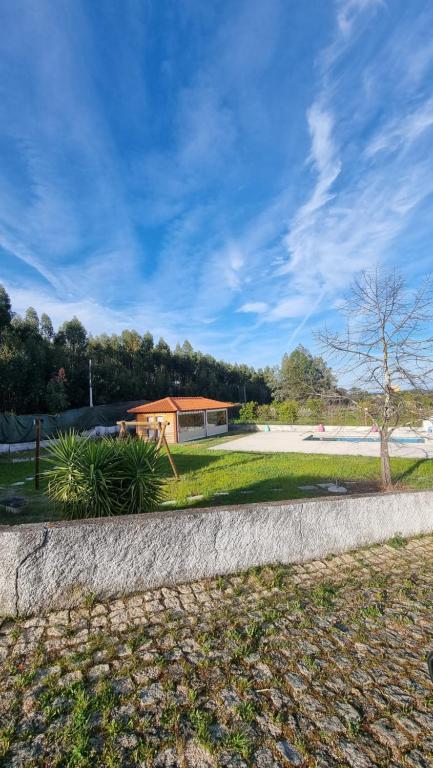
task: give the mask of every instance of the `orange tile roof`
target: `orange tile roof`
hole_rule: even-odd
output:
[[[173,397],[169,396],[156,401],[144,404],[128,410],[128,413],[166,413],[180,411],[196,411],[220,408],[227,408],[236,405],[231,402],[225,402],[203,397]]]

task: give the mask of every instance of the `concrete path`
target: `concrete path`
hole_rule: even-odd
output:
[[[303,768],[426,768],[433,765],[433,685],[428,677],[425,656],[433,647],[433,536],[407,542],[397,537],[387,545],[293,567],[257,568],[244,574],[144,593],[110,602],[96,602],[91,595],[83,607],[17,621],[6,619],[0,625],[0,765],[12,768],[139,766],[145,768],[286,768],[293,765]]]
[[[231,441],[226,441],[214,446],[209,450],[245,451],[249,452],[270,453],[293,452],[313,454],[368,456],[378,457],[380,453],[379,443],[366,442],[341,442],[306,440],[309,435],[326,437],[350,435],[356,437],[362,437],[362,432],[339,427],[327,429],[325,433],[319,433],[313,428],[306,428],[304,432],[292,432],[286,431],[276,432],[252,432]],[[390,455],[394,457],[411,458],[433,458],[433,435],[425,438],[426,442],[421,444],[409,443],[390,443]],[[363,434],[368,435],[368,428]],[[408,429],[404,436],[410,434]],[[412,436],[419,437],[413,432]]]

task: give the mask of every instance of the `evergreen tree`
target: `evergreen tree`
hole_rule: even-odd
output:
[[[78,317],[67,321],[54,333],[51,319],[43,312],[40,322],[34,309],[30,307],[24,319],[13,314],[9,298],[5,290],[0,288],[0,411],[13,411],[20,414],[45,411],[58,412],[66,408],[88,405],[88,361],[92,359],[94,402],[98,404],[131,400],[149,400],[163,397],[168,394],[187,395],[203,395],[235,402],[243,400],[244,389],[248,399],[261,403],[270,401],[270,390],[264,373],[243,365],[228,364],[194,350],[187,340],[173,352],[162,337],[156,345],[150,331],[141,335],[133,330],[125,330],[119,335],[102,335],[90,338]]]
[[[58,372],[52,376],[47,385],[46,398],[47,406],[49,413],[59,413],[67,409],[69,404],[66,389],[66,383],[67,385],[65,370],[61,367]]]
[[[50,318],[46,313],[42,313],[40,323],[40,328],[41,334],[46,341],[50,341],[53,339],[54,333],[52,322]]]
[[[294,400],[303,400],[309,397],[328,391],[335,386],[335,378],[331,370],[320,356],[315,357],[304,347],[300,344],[290,355],[284,354],[280,369],[275,375],[273,390],[274,397],[277,401]]]
[[[61,354],[58,359],[59,367],[63,367],[66,371],[67,383],[66,389],[68,398],[72,407],[78,407],[87,403],[88,393],[88,358],[87,349],[88,341],[86,329],[75,315],[71,320],[65,322],[60,328],[55,338],[59,347],[61,348]]]
[[[64,322],[59,331],[63,338],[65,344],[74,355],[85,350],[87,343],[87,333],[84,327],[77,317],[75,315],[72,320]]]
[[[186,356],[191,356],[194,352],[193,348],[191,344],[188,340],[184,340],[181,349],[182,354]]]
[[[12,319],[12,315],[11,304],[10,298],[6,290],[2,284],[0,284],[0,332],[5,328],[10,325]]]
[[[33,307],[29,307],[26,311],[25,318],[25,322],[35,330],[39,330],[39,317],[36,311]]]

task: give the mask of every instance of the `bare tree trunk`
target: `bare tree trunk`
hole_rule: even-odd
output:
[[[384,387],[385,395],[383,409],[383,422],[380,431],[380,444],[381,464],[382,486],[387,489],[392,487],[392,480],[389,453],[389,434],[388,427],[391,405],[391,395],[392,389],[391,376],[388,361],[388,344],[385,334],[385,325],[382,321],[383,364],[384,376]]]
[[[392,488],[392,480],[389,454],[388,431],[386,427],[380,429],[380,447],[381,469],[382,484],[384,488]]]

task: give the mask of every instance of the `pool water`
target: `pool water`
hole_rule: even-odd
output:
[[[378,443],[380,442],[379,438],[372,437],[332,436],[328,436],[310,435],[304,440],[315,441],[344,442],[353,442],[357,443],[360,442]],[[390,437],[388,442],[399,443],[410,443],[421,444],[425,443],[424,438],[418,437]]]

